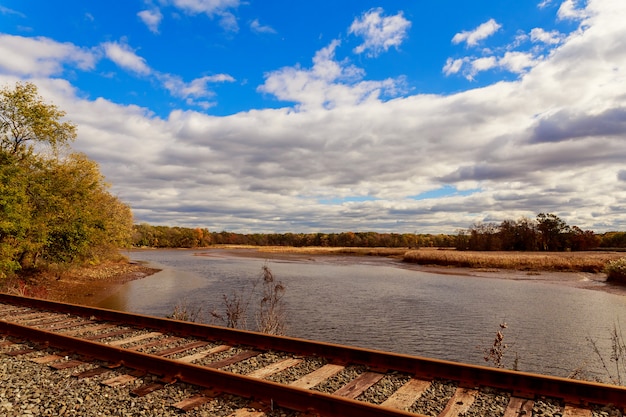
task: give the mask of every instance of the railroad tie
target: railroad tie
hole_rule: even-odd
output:
[[[50,323],[42,323],[32,327],[41,328],[50,331],[56,331],[62,334],[61,330],[68,329],[93,323],[94,322],[89,321],[85,321],[84,319],[73,317],[68,318],[63,316],[61,319]],[[71,336],[69,329],[66,335]]]
[[[191,363],[198,360],[202,359],[213,354],[219,353],[231,349],[231,346],[227,345],[218,345],[206,351],[193,354],[183,357],[176,359],[177,361],[185,363]]]
[[[284,360],[271,364],[263,368],[259,369],[247,374],[247,376],[255,378],[263,379],[274,374],[282,371],[299,364],[303,360],[296,358],[289,358]]]
[[[102,384],[111,387],[119,387],[124,385],[137,379],[137,377],[129,374],[123,374],[125,375],[121,375],[102,381]]]
[[[383,378],[385,374],[374,372],[364,372],[356,378],[351,381],[346,385],[334,392],[334,394],[340,396],[348,398],[355,399],[366,390],[370,387],[375,384]]]
[[[151,332],[131,337],[115,341],[108,342],[107,344],[111,346],[121,346],[127,344],[138,342],[150,338],[159,337],[164,334],[160,332]]]
[[[327,364],[316,370],[289,384],[291,386],[299,388],[308,389],[312,388],[327,379],[342,371],[345,367],[341,365],[331,364]]]
[[[532,415],[532,410],[534,403],[534,401],[528,399],[516,397],[511,397],[508,405],[503,416],[504,417],[511,417],[528,416]]]
[[[405,384],[388,398],[381,404],[384,407],[402,410],[408,410],[409,407],[418,400],[426,389],[431,385],[431,381],[422,380],[416,378],[412,378]]]
[[[182,411],[189,411],[211,401],[221,393],[214,390],[208,389],[201,392],[201,393],[188,398],[178,402],[171,406]]]
[[[443,411],[438,415],[441,417],[456,417],[466,413],[474,402],[479,392],[478,390],[458,387],[453,396],[451,397]]]
[[[48,365],[52,368],[56,370],[75,368],[84,364],[85,364],[85,362],[78,360],[67,360],[69,361],[57,362],[59,363],[54,362]]]
[[[592,417],[593,412],[589,409],[584,409],[569,405],[566,405],[564,409],[563,417]]]
[[[158,356],[162,356],[164,357],[173,355],[193,349],[206,346],[211,343],[205,341],[197,341],[191,342],[186,344],[161,351],[155,354]]]
[[[128,350],[135,351],[139,351],[143,349],[146,349],[154,347],[161,347],[178,341],[182,338],[175,336],[170,336],[150,342],[138,345],[128,348]]]
[[[131,391],[131,394],[138,397],[142,397],[146,395],[155,391],[157,391],[164,388],[165,384],[159,382],[156,382],[152,383],[145,383],[143,384],[139,387]]]
[[[30,359],[32,362],[40,364],[49,364],[49,363],[61,360],[63,357],[59,355],[53,354],[49,354],[51,355],[47,355]]]
[[[86,326],[83,324],[78,324],[84,326],[76,329],[67,331],[65,330],[59,332],[66,336],[77,336],[85,333],[99,331],[116,326],[114,324],[106,323],[100,324],[93,324]],[[76,327],[77,325],[69,326],[70,327]],[[59,330],[55,328],[51,330]],[[88,322],[91,323],[93,322]]]
[[[258,356],[261,352],[254,350],[246,350],[228,358],[209,363],[206,367],[217,369],[226,367],[233,364],[250,358],[256,356]]]
[[[77,379],[81,379],[88,378],[100,375],[111,371],[112,370],[102,367],[99,367],[95,368],[78,373],[71,375]]]

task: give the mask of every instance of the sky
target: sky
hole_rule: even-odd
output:
[[[408,233],[452,233],[476,224],[554,213],[569,224],[597,232],[626,229],[626,4],[625,0],[437,0],[341,0],[337,1],[235,0],[66,0],[61,3],[41,0],[0,0],[0,87],[13,87],[16,82],[33,82],[44,99],[62,109],[79,130],[72,148],[98,162],[112,193],[131,206],[135,222],[245,233],[303,233],[357,231]]]

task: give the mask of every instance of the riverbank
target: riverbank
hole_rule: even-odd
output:
[[[500,279],[541,281],[547,283],[608,292],[626,296],[626,286],[606,284],[606,275],[602,273],[602,265],[611,260],[623,257],[624,253],[612,252],[563,252],[559,253],[481,252],[461,252],[428,248],[410,251],[405,248],[369,248],[291,247],[272,247],[222,245],[208,248],[188,249],[200,256],[222,256],[251,257],[269,260],[277,259],[309,260],[319,256],[359,256],[391,258],[403,262],[403,267],[432,273],[460,275]],[[125,283],[152,275],[160,270],[137,263],[122,261],[104,263],[97,266],[75,268],[61,272],[40,272],[35,275],[24,275],[19,278],[21,284],[13,285],[12,293],[77,304],[95,305],[117,291]],[[136,249],[141,250],[159,250],[155,249]]]
[[[160,271],[142,264],[126,261],[106,262],[95,266],[81,267],[75,267],[71,269],[62,271],[39,271],[35,273],[26,273],[14,279],[9,292],[19,295],[29,296],[82,305],[95,305],[102,300],[113,294],[124,284],[130,281],[143,278]]]
[[[219,247],[204,248],[196,251],[197,256],[240,257],[273,260],[315,261],[316,257],[333,256],[366,256],[390,258],[399,261],[399,267],[436,274],[537,282],[583,289],[596,290],[618,295],[626,296],[626,285],[607,283],[607,277],[603,270],[608,261],[624,257],[624,252],[485,252],[457,251],[450,249],[424,248],[417,250],[408,250],[404,248],[357,248],[305,247],[270,247],[223,245]]]

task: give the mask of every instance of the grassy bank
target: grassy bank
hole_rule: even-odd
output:
[[[403,261],[423,265],[432,265],[486,269],[505,269],[531,271],[602,272],[609,261],[621,258],[624,254],[608,252],[487,252],[422,249],[408,251],[404,254]]]
[[[405,248],[387,248],[381,247],[377,248],[359,247],[300,247],[278,246],[270,246],[266,247],[256,247],[259,252],[268,253],[283,253],[300,254],[323,255],[343,255],[366,256],[402,257],[404,256],[407,249]]]

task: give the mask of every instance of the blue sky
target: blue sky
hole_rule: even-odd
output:
[[[379,231],[408,232],[452,232],[475,222],[496,221],[547,212],[557,213],[570,223],[598,231],[626,228],[624,146],[626,127],[624,68],[626,53],[623,19],[626,7],[622,0],[442,1],[314,1],[166,0],[101,2],[65,1],[63,9],[53,2],[0,0],[0,86],[28,80],[38,85],[42,96],[60,106],[80,130],[73,148],[97,160],[116,194],[132,207],[137,221],[245,232]]]

